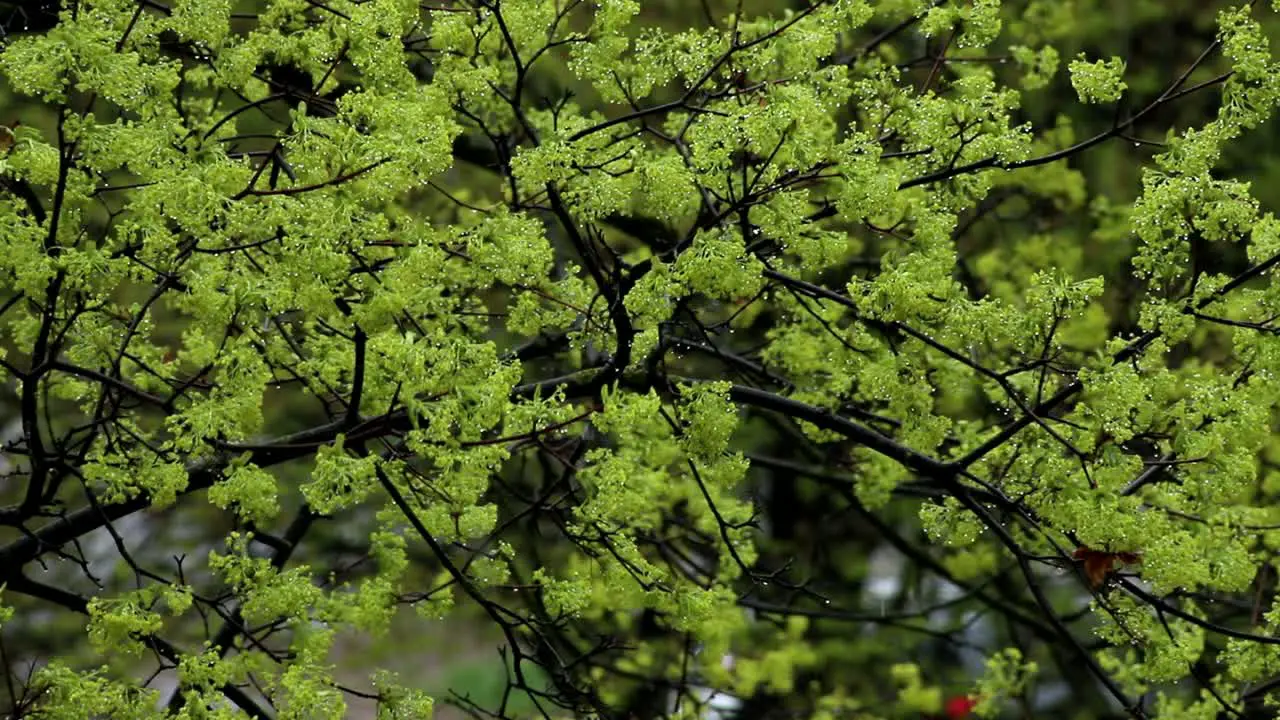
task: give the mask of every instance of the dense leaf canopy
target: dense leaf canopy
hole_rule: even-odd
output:
[[[48,718],[419,718],[460,711],[479,717],[640,718],[1263,718],[1280,683],[1280,417],[1280,146],[1277,141],[1279,2],[1044,0],[70,0],[0,5],[0,402],[6,410],[0,500],[0,696],[14,716]],[[466,693],[408,671],[432,657],[447,664],[478,647],[500,677],[499,690]]]

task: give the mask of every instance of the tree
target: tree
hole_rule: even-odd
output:
[[[16,6],[4,22],[0,221],[7,475],[0,489],[0,652],[11,715],[56,718],[336,718],[372,707],[384,718],[423,718],[443,699],[478,717],[723,718],[1076,717],[1263,718],[1280,677],[1276,576],[1280,447],[1273,438],[1279,392],[1280,222],[1268,211],[1272,127],[1280,73],[1267,42],[1279,8],[1262,3],[945,0],[647,3],[630,0],[245,0],[69,0]],[[337,647],[354,634],[411,656],[427,651],[414,635],[443,622],[459,647],[491,630],[507,676],[498,697],[434,697],[414,681],[365,667],[354,685]]]

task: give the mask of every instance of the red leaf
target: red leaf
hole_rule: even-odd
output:
[[[968,717],[973,708],[978,704],[978,697],[967,696],[956,696],[948,699],[944,706],[944,710],[947,720],[959,720]]]

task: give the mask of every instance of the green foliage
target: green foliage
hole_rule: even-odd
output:
[[[893,665],[890,670],[891,675],[898,686],[899,702],[907,709],[922,713],[935,714],[941,710],[942,704],[942,696],[940,688],[924,686],[919,665],[902,663]]]
[[[44,718],[300,718],[428,717],[450,701],[439,682],[353,658],[352,635],[413,658],[430,653],[392,623],[398,614],[502,645],[503,660],[465,665],[452,680],[494,717],[705,717],[712,696],[769,717],[892,718],[949,712],[948,699],[974,698],[976,716],[1100,714],[1149,696],[1163,718],[1247,716],[1276,683],[1280,366],[1279,224],[1264,159],[1273,156],[1280,72],[1271,48],[1280,5],[1104,0],[747,2],[299,0],[85,0],[0,40],[0,378],[9,415],[0,501],[1,656],[38,660],[31,676],[0,685],[12,713]],[[51,610],[84,632],[49,650],[38,641]],[[1055,682],[1077,689],[1066,706],[1046,699]]]
[[[999,699],[1020,694],[1031,679],[1038,671],[1037,663],[1025,660],[1018,648],[1007,648],[986,660],[986,671],[983,677],[977,681],[975,694],[979,700],[973,711],[981,718],[994,717],[998,714]]]
[[[1124,60],[1117,57],[1089,62],[1082,53],[1077,59],[1072,61],[1069,66],[1072,83],[1082,102],[1100,103],[1117,101],[1127,87],[1122,78],[1125,70]]]

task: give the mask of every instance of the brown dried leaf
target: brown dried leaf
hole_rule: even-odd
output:
[[[20,125],[20,121],[14,119],[11,123],[0,125],[0,153],[6,153],[10,151],[15,143],[16,137],[14,130]]]
[[[1141,563],[1141,557],[1139,553],[1128,551],[1113,552],[1093,549],[1081,545],[1073,552],[1073,558],[1081,563],[1084,574],[1091,588],[1096,589],[1102,585],[1110,574],[1123,565]]]

